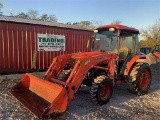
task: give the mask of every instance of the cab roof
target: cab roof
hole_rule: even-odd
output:
[[[108,24],[110,25],[105,25],[97,27],[96,29],[105,29],[114,28],[118,30],[118,29],[124,31],[131,33],[139,34],[139,30],[135,28],[122,25],[118,24]]]

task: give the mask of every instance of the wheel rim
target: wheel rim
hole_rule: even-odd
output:
[[[150,82],[150,77],[151,79],[150,73],[148,69],[144,69],[141,74],[140,77],[140,85],[142,89],[146,89],[148,86]]]
[[[110,86],[107,84],[106,84],[102,86],[100,93],[100,97],[102,100],[106,100],[110,95],[111,89],[110,91]]]

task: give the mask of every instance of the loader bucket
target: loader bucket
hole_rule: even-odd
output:
[[[55,113],[61,113],[65,112],[68,102],[67,92],[65,88],[57,84],[41,79],[29,74],[27,74],[11,89],[10,93],[19,101],[33,113],[38,117],[41,118],[49,118]]]

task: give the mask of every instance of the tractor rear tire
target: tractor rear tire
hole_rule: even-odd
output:
[[[129,77],[129,81],[130,85],[129,83],[127,90],[128,89],[129,92],[140,95],[143,95],[147,93],[150,87],[152,77],[151,75],[151,71],[148,64],[146,63],[136,63],[130,73]]]
[[[90,89],[90,96],[93,102],[97,104],[102,105],[108,103],[112,95],[113,89],[113,84],[111,80],[105,76],[103,75],[101,75],[95,78],[93,83],[92,84],[91,88]],[[97,81],[99,82],[96,82]]]

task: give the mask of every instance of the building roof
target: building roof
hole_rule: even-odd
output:
[[[0,21],[14,22],[21,23],[33,24],[38,25],[42,25],[49,26],[58,27],[65,28],[78,29],[82,30],[93,31],[91,29],[82,27],[77,25],[63,24],[64,23],[51,22],[38,20],[28,19],[21,18],[6,16],[0,16]]]
[[[108,24],[110,25],[105,25],[97,27],[97,29],[102,29],[109,28],[113,28],[121,30],[132,31],[132,32],[139,33],[139,30],[135,28],[122,25],[118,24]]]

